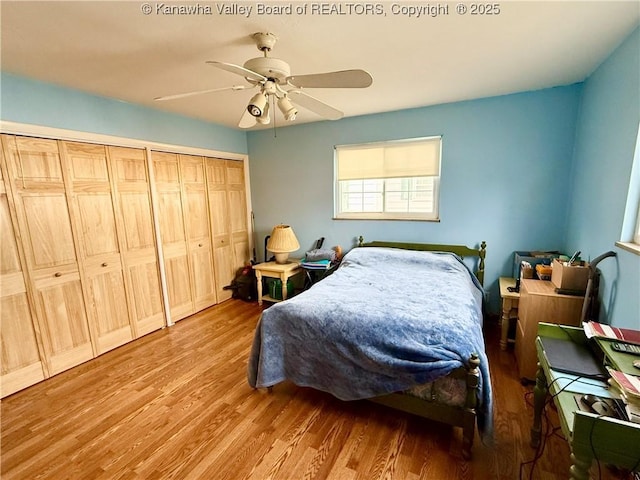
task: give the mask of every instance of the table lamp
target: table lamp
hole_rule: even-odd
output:
[[[284,264],[288,263],[288,259],[289,253],[293,252],[301,248],[291,226],[281,224],[275,226],[267,243],[266,248],[275,255],[275,261],[279,264]]]

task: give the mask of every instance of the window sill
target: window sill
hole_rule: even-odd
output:
[[[640,245],[630,242],[617,242],[614,244],[618,247],[635,254],[639,256],[640,256]]]
[[[430,219],[428,218],[421,218],[409,217],[405,218],[393,217],[382,217],[378,216],[362,217],[354,217],[336,216],[331,219],[336,220],[375,220],[398,221],[410,221],[433,222],[440,222],[439,218]]]

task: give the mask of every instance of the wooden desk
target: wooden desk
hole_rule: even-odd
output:
[[[282,300],[286,300],[288,297],[287,286],[287,281],[289,278],[302,272],[302,270],[299,264],[299,260],[289,259],[289,263],[283,264],[279,264],[274,261],[261,263],[253,266],[256,274],[258,299],[258,303],[262,305],[263,300],[274,302],[282,301],[274,298],[268,295],[263,295],[262,278],[263,277],[279,278],[282,283]]]
[[[541,423],[542,415],[548,393],[553,394],[553,400],[557,408],[561,429],[571,448],[571,457],[573,464],[570,470],[570,478],[574,480],[588,480],[590,467],[594,459],[628,469],[640,468],[640,424],[633,423],[609,417],[605,417],[579,410],[573,393],[587,393],[586,387],[578,382],[565,386],[564,391],[558,379],[567,375],[551,370],[539,336],[559,338],[569,342],[574,341],[587,342],[583,329],[542,323],[538,327],[538,336],[536,343],[539,365],[534,392],[534,417],[531,432],[531,444],[535,449],[540,445],[542,427]],[[611,351],[607,353],[618,361],[616,352]],[[568,338],[567,330],[571,333],[572,340]],[[621,360],[617,365],[624,364]]]
[[[514,343],[516,339],[508,339],[508,333],[511,319],[517,319],[518,305],[520,296],[519,292],[512,292],[507,289],[510,287],[515,287],[517,281],[513,278],[507,277],[500,277],[499,280],[500,294],[502,301],[502,314],[500,323],[502,331],[501,330],[500,348],[505,351],[508,343]]]

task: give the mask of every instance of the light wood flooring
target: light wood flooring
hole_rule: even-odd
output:
[[[489,322],[486,332],[495,399],[495,444],[488,447],[475,438],[472,461],[464,461],[460,454],[461,434],[458,429],[402,413],[365,401],[341,402],[330,395],[287,383],[277,385],[272,392],[251,389],[246,382],[246,365],[255,324],[261,310],[257,305],[231,300],[122,347],[11,396],[1,401],[1,479],[168,479],[257,480],[340,479],[383,480],[530,479],[551,480],[568,478],[569,448],[560,433],[551,434],[531,478],[528,464],[520,477],[521,463],[533,460],[535,452],[528,445],[532,411],[530,390],[520,385],[512,352],[498,350],[499,327]],[[602,466],[602,479],[617,478]],[[551,423],[558,425],[553,410],[549,409]]]

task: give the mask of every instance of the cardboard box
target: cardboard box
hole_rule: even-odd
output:
[[[551,281],[557,289],[571,291],[582,292],[586,291],[590,270],[586,262],[582,265],[578,265],[574,264],[570,266],[563,264],[565,263],[554,258],[552,265]]]
[[[553,259],[559,257],[560,253],[556,251],[549,252],[531,251],[514,251],[514,262],[512,274],[512,277],[517,279],[520,274],[521,261],[528,261],[534,270],[538,264],[550,265]]]

